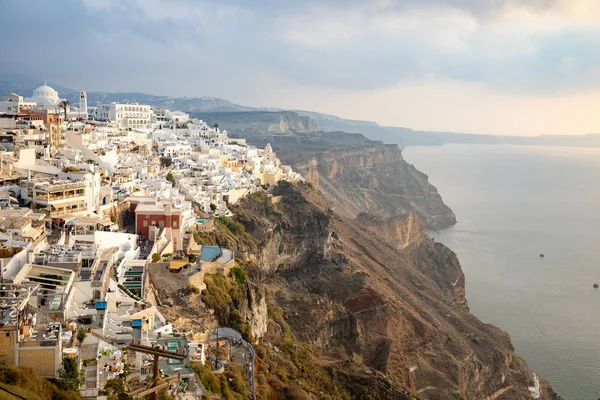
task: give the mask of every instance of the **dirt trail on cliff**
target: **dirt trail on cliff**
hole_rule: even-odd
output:
[[[272,302],[284,309],[286,320],[298,338],[325,352],[329,359],[346,358],[383,374],[394,387],[411,389],[430,399],[530,399],[529,387],[534,375],[521,358],[516,356],[508,335],[492,325],[485,324],[469,313],[465,295],[465,279],[455,254],[443,245],[432,240],[414,214],[389,219],[362,214],[355,221],[341,216],[329,208],[329,203],[322,193],[305,185],[298,187],[280,187],[277,192],[282,198],[278,205],[246,199],[235,209],[237,218],[256,241],[255,255]],[[542,380],[542,399],[552,399],[554,395],[547,383]]]

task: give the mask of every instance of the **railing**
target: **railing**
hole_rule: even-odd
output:
[[[49,185],[48,188],[49,192],[56,191],[72,189],[85,188],[85,182],[72,182],[74,183],[58,184]]]
[[[48,201],[50,202],[58,200],[73,199],[80,197],[84,198],[85,194],[81,193],[81,194],[76,193],[72,195],[55,196],[51,196],[49,197],[46,195],[41,195],[35,196],[35,200],[42,201]]]
[[[79,207],[81,208],[77,208],[64,210],[51,211],[50,214],[51,217],[58,217],[66,215],[70,215],[70,214],[79,212],[84,211],[87,209],[84,207]]]

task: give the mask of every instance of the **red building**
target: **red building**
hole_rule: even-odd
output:
[[[150,227],[155,226],[160,229],[169,227],[176,231],[181,229],[181,209],[175,209],[169,204],[138,204],[135,209],[135,217],[136,233],[147,238],[150,237],[149,232]]]

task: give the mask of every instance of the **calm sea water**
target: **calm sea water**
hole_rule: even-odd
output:
[[[440,147],[410,147],[404,150],[406,160],[428,175],[431,183],[438,188],[444,200],[456,213],[458,223],[453,227],[432,235],[456,252],[466,275],[467,297],[472,312],[485,322],[492,323],[509,333],[518,354],[525,358],[532,369],[547,379],[559,394],[570,400],[600,399],[600,290],[592,288],[593,283],[600,283],[600,149],[512,146],[447,145]]]

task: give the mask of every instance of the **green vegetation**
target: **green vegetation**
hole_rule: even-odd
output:
[[[346,388],[346,384],[328,368],[321,365],[316,351],[309,345],[298,342],[285,320],[283,309],[268,303],[267,308],[269,319],[280,326],[281,330],[272,339],[272,343],[278,346],[281,351],[273,354],[267,346],[254,345],[256,356],[256,390],[259,398],[272,398],[303,399],[311,396],[320,399],[349,399],[350,395]],[[365,399],[379,398],[375,397],[365,397]]]
[[[191,365],[192,368],[198,376],[204,386],[209,392],[216,393],[221,393],[221,386],[219,378],[213,374],[210,370],[210,368],[198,362],[192,362]]]
[[[114,378],[107,381],[103,389],[100,394],[107,396],[109,400],[119,400],[125,396],[122,395],[126,393],[126,387],[123,379],[119,378]]]
[[[232,280],[228,277],[221,274],[208,274],[204,276],[204,281],[207,287],[201,294],[202,301],[206,304],[206,306],[215,310],[215,315],[218,320],[220,325],[230,327],[240,332],[247,342],[253,342],[250,325],[244,322],[242,316],[237,308],[244,293],[241,285],[236,280]]]
[[[67,110],[70,109],[70,103],[68,100],[64,99],[60,102],[60,107],[63,108],[64,112],[64,121],[67,122]]]
[[[80,169],[72,166],[67,166],[62,169],[62,172],[65,173],[80,172]]]
[[[80,396],[77,392],[70,390],[63,390],[56,385],[36,374],[32,369],[8,365],[0,365],[0,386],[10,392],[29,400],[80,400]],[[16,397],[3,393],[7,396],[0,396],[1,399],[16,399]]]
[[[217,223],[225,227],[235,236],[241,238],[250,238],[250,235],[246,231],[242,224],[228,217],[223,216],[216,219]]]
[[[289,181],[285,180],[279,180],[277,183],[277,187],[280,188],[288,188],[292,186],[292,185]]]
[[[159,254],[157,253],[153,253],[151,257],[152,262],[155,263],[159,262],[161,258]]]
[[[59,383],[60,387],[64,390],[69,390],[76,391],[84,384],[86,380],[85,373],[85,369],[80,369],[78,364],[76,360],[68,356],[64,356],[62,360],[62,368],[58,372],[60,378]]]
[[[284,318],[284,312],[281,307],[273,306],[269,303],[267,305],[267,311],[268,317],[272,319],[275,322],[280,325],[282,331],[284,344],[290,344],[294,343],[295,339],[290,327],[287,323]]]
[[[216,211],[217,207],[215,204],[211,203],[210,204],[209,206],[211,211],[212,212],[214,213]]]
[[[87,335],[86,331],[83,327],[79,327],[76,332],[76,336],[79,343],[83,343]]]
[[[267,194],[267,193],[261,190],[257,190],[249,195],[248,196],[249,199],[256,202],[268,204],[271,204],[271,199]]]
[[[220,395],[222,399],[233,400],[247,400],[249,396],[244,369],[232,363],[221,376],[214,375],[207,366],[202,365],[201,363],[193,362],[191,366],[198,376],[207,390],[212,393]]]
[[[230,273],[238,285],[242,286],[245,282],[247,277],[247,273],[244,269],[237,267],[233,267],[230,272]]]
[[[172,183],[173,187],[177,186],[176,185],[176,182],[174,177],[172,173],[170,172],[168,172],[165,178],[168,181]]]
[[[172,164],[172,159],[169,157],[160,157],[160,163],[161,167],[166,168],[170,167]]]

